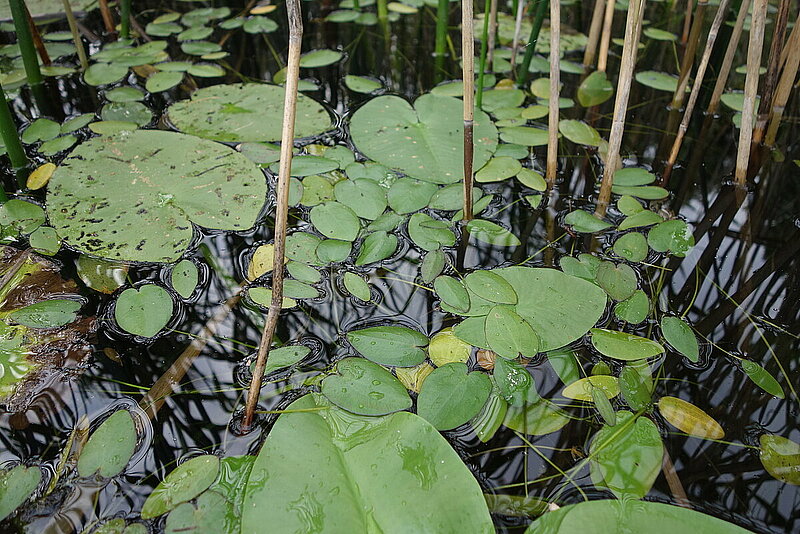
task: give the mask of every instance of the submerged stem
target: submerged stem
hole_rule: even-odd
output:
[[[261,338],[252,380],[250,385],[242,427],[246,433],[251,427],[270,348],[275,332],[283,301],[283,271],[288,213],[289,189],[299,76],[299,66],[303,28],[301,13],[300,0],[288,0],[286,4],[289,26],[289,42],[285,89],[283,126],[282,130],[275,219],[274,250],[274,269],[272,283],[272,297]]]

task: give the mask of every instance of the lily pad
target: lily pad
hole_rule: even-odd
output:
[[[424,381],[417,402],[417,411],[419,415],[427,420],[438,430],[450,430],[465,423],[476,416],[488,398],[491,391],[491,383],[488,376],[480,372],[469,372],[466,364],[454,362],[435,369]]]
[[[355,146],[368,157],[388,167],[397,169],[414,178],[424,181],[442,184],[454,183],[463,178],[463,137],[462,102],[456,98],[426,94],[416,100],[413,106],[398,96],[383,96],[372,99],[356,111],[351,120],[350,130]],[[479,169],[487,162],[497,146],[497,131],[490,119],[484,112],[476,109],[474,132],[475,145],[474,158],[474,168]]]
[[[217,477],[219,470],[220,462],[216,456],[209,454],[195,457],[181,464],[162,481],[147,498],[142,508],[141,515],[142,519],[150,519],[161,515],[173,509],[182,503],[197,497],[211,485]]]
[[[346,337],[356,350],[367,358],[379,364],[406,367],[417,365],[425,359],[425,352],[421,349],[428,345],[428,338],[419,332],[406,327],[392,326],[381,326],[349,331]]]
[[[190,100],[179,101],[168,108],[168,118],[177,129],[186,133],[213,140],[229,142],[267,142],[280,140],[283,114],[284,89],[278,86],[263,84],[232,84],[207,87],[194,92]],[[297,103],[297,114],[295,124],[295,137],[306,137],[320,134],[331,128],[330,118],[327,112],[319,103],[300,93]]]
[[[365,265],[383,260],[391,256],[397,249],[399,241],[394,234],[390,234],[384,231],[378,231],[368,235],[363,242],[355,262],[356,265]]]
[[[769,474],[781,481],[789,484],[800,485],[800,444],[780,436],[772,434],[764,434],[759,438],[760,458],[762,464]]]
[[[365,359],[352,357],[338,361],[334,369],[335,374],[328,375],[322,382],[321,392],[330,401],[341,408],[355,414],[374,416],[383,415],[411,408],[412,401],[403,385],[388,371],[379,365]]]
[[[117,410],[100,425],[92,434],[81,452],[77,466],[80,476],[85,477],[99,473],[101,477],[110,478],[122,472],[130,460],[136,447],[137,435],[135,425],[131,415],[127,410]]]
[[[661,330],[667,342],[679,352],[693,362],[698,362],[699,358],[699,347],[697,339],[694,334],[691,327],[681,318],[673,316],[663,316],[661,322]]]
[[[136,261],[169,262],[177,259],[186,251],[194,236],[193,223],[208,228],[228,230],[246,230],[255,223],[266,197],[266,184],[263,176],[254,163],[232,149],[220,144],[172,132],[145,130],[95,138],[78,146],[55,171],[48,186],[47,210],[51,224],[67,244],[83,252],[106,258]]]
[[[122,292],[117,299],[114,308],[114,317],[120,328],[129,333],[148,338],[154,336],[163,329],[172,317],[173,309],[173,302],[168,292],[160,286],[151,283],[147,283],[138,288],[129,288]]]
[[[664,348],[661,344],[646,338],[627,333],[597,328],[591,329],[591,338],[592,344],[601,354],[618,360],[631,361],[645,359],[660,354],[664,352]]]
[[[578,88],[577,93],[578,102],[585,107],[597,106],[603,103],[613,96],[614,90],[613,86],[608,80],[606,73],[601,71],[595,71],[585,78]]]
[[[0,473],[0,520],[3,520],[11,514],[31,496],[38,486],[42,477],[42,471],[38,466],[28,467],[22,465],[18,465],[12,469]]]

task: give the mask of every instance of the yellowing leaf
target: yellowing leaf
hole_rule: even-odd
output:
[[[606,375],[594,375],[573,382],[563,389],[562,396],[567,398],[589,402],[593,402],[592,391],[595,388],[603,391],[608,399],[616,397],[620,391],[617,377]]]
[[[259,5],[254,7],[250,11],[250,15],[261,15],[271,13],[277,9],[277,5]]]
[[[421,387],[424,381],[431,373],[435,368],[428,363],[424,362],[416,366],[407,368],[396,367],[395,372],[398,379],[406,388],[417,393],[419,393]]]
[[[256,249],[251,258],[247,270],[247,278],[251,281],[273,270],[274,266],[274,244],[263,244]],[[284,256],[284,264],[289,260]]]
[[[26,184],[27,188],[31,190],[37,190],[45,186],[48,182],[56,169],[56,165],[48,162],[38,167],[28,176]]]
[[[693,436],[705,439],[722,439],[725,434],[721,426],[710,416],[704,411],[698,407],[688,402],[678,398],[669,396],[665,396],[660,399],[658,403],[659,410],[664,418],[672,425],[684,432]]]

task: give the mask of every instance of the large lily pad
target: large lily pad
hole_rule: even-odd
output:
[[[49,183],[47,207],[51,224],[67,244],[83,252],[114,260],[169,262],[176,260],[186,251],[194,235],[193,223],[208,228],[227,230],[245,230],[254,225],[266,198],[266,184],[263,174],[252,162],[232,149],[220,144],[181,134],[154,130],[142,130],[95,138],[77,147],[55,172]]]
[[[241,532],[262,532],[265,525],[279,525],[282,532],[355,533],[484,533],[495,532],[479,486],[457,454],[430,424],[413,414],[404,411],[377,418],[353,415],[334,407],[317,411],[314,400],[307,395],[288,407],[295,412],[281,415],[269,434],[254,464],[247,484],[241,526]]]
[[[232,84],[207,87],[193,93],[191,99],[177,102],[168,108],[169,121],[180,131],[208,139],[227,142],[262,142],[277,141],[281,139],[284,98],[284,89],[278,86],[263,84]],[[331,128],[330,115],[320,104],[305,95],[298,94],[294,137],[305,137],[317,135]]]
[[[357,111],[351,119],[350,130],[353,140],[360,151],[370,158],[388,167],[400,170],[410,176],[424,181],[443,184],[454,183],[463,178],[463,102],[455,98],[430,94],[424,94],[416,100],[413,106],[398,96],[382,96],[371,100]],[[487,162],[496,149],[498,133],[495,127],[486,113],[476,109],[474,131],[475,146],[474,159],[474,168],[479,169]]]

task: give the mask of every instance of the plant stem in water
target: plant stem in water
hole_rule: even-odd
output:
[[[438,0],[437,9],[434,59],[435,63],[435,74],[437,82],[444,80],[444,60],[446,56],[446,46],[448,26],[449,4],[449,0]]]
[[[62,0],[63,7],[65,12],[72,36],[73,42],[76,48],[82,70],[86,70],[88,67],[88,60],[86,54],[79,32],[74,14],[70,5],[69,0]]]
[[[614,0],[607,0],[605,8],[598,58],[598,62],[597,71],[606,72],[609,51],[612,33],[613,19],[615,4]]]
[[[620,150],[624,129],[627,107],[636,59],[645,0],[631,0],[628,7],[625,37],[620,70],[617,86],[615,104],[609,140],[609,146],[600,190],[595,213],[599,218],[604,216],[610,200],[614,174],[618,164]]]
[[[755,115],[755,106],[757,94],[763,44],[765,23],[768,0],[755,0],[752,16],[748,49],[747,66],[745,84],[745,89],[735,173],[735,180],[740,189],[744,189],[746,184]]]
[[[781,67],[780,57],[783,49],[790,4],[789,0],[781,0],[773,31],[767,69],[761,89],[760,94],[761,99],[755,124],[752,142],[755,146],[759,145],[763,140],[769,117],[771,105],[778,80]]]
[[[0,105],[0,130],[12,167],[16,170],[22,169],[28,165],[28,159],[22,146],[17,128],[8,106],[2,86],[0,86],[0,93],[2,93],[3,99]]]
[[[478,88],[476,98],[476,107],[480,110],[482,107],[483,84],[486,67],[487,54],[488,50],[489,19],[489,15],[488,11],[490,10],[491,0],[485,0],[484,11],[484,15],[481,40],[479,63],[478,82],[477,84]]]
[[[490,17],[489,22],[489,33],[487,43],[488,43],[487,64],[491,70],[493,67],[494,51],[498,25],[497,20],[498,0],[491,0],[489,14]]]
[[[521,25],[525,4],[524,0],[517,0],[516,7],[516,11],[515,30],[512,45],[510,63],[512,67],[512,77],[516,77],[516,70],[515,68],[517,56],[517,51],[519,44],[519,38],[521,31]]]
[[[702,32],[706,9],[708,5],[708,0],[699,0],[697,4],[688,41],[681,64],[677,88],[673,96],[671,107],[679,110],[683,103],[700,37]]]
[[[99,0],[99,7],[107,33],[112,37],[115,33],[115,26],[111,12],[108,4],[108,0]]]
[[[588,38],[583,60],[584,67],[588,70],[594,62],[597,52],[598,42],[600,38],[600,34],[602,27],[604,15],[605,0],[596,0],[592,16]]]
[[[526,47],[525,55],[521,64],[517,70],[517,84],[520,88],[526,86],[531,61],[535,52],[536,45],[548,4],[548,0],[536,0],[536,6],[534,18],[531,30]]]
[[[462,75],[464,88],[463,103],[464,144],[463,148],[464,154],[463,166],[464,170],[463,186],[464,206],[464,221],[470,221],[473,215],[472,202],[473,167],[474,86],[474,32],[472,0],[462,0]]]
[[[43,80],[40,70],[36,51],[28,22],[26,9],[23,0],[9,0],[11,11],[13,17],[18,44],[22,57],[28,83],[32,86],[38,86],[42,84]]]
[[[785,48],[788,52],[781,76],[777,86],[770,110],[769,124],[764,142],[765,146],[770,147],[774,145],[776,138],[780,122],[783,114],[796,78],[800,64],[800,31],[793,31]],[[795,29],[800,28],[800,15],[795,24]]]
[[[546,180],[548,189],[552,190],[556,180],[558,161],[558,136],[559,114],[560,68],[560,56],[559,52],[560,34],[560,0],[550,0],[550,19],[551,23],[550,32],[550,87],[548,113],[548,138],[546,172]]]
[[[51,60],[45,46],[39,31],[34,21],[26,4],[23,1],[24,10],[29,30],[31,34],[35,48],[43,65],[46,66],[51,66]]]
[[[272,281],[272,298],[260,342],[252,379],[248,393],[247,403],[242,425],[245,432],[250,429],[258,399],[265,367],[281,310],[283,299],[283,277],[288,211],[289,189],[299,77],[299,66],[303,29],[300,0],[286,0],[289,28],[288,58],[286,72],[284,107],[275,219],[274,250],[273,262],[275,266]]]
[[[706,112],[707,115],[714,115],[718,107],[721,96],[726,86],[728,77],[730,73],[746,19],[749,11],[750,5],[752,0],[742,0],[738,13],[736,22],[728,44],[724,58]]]
[[[131,0],[120,0],[120,34],[123,39],[128,39],[130,36],[130,29],[131,7]]]
[[[705,73],[707,69],[718,33],[727,13],[727,9],[729,0],[722,0],[720,4],[708,34],[705,48],[695,78],[689,99],[677,134],[673,144],[669,158],[661,178],[661,185],[667,184],[681,147],[682,142],[688,129],[689,123],[700,92]]]

